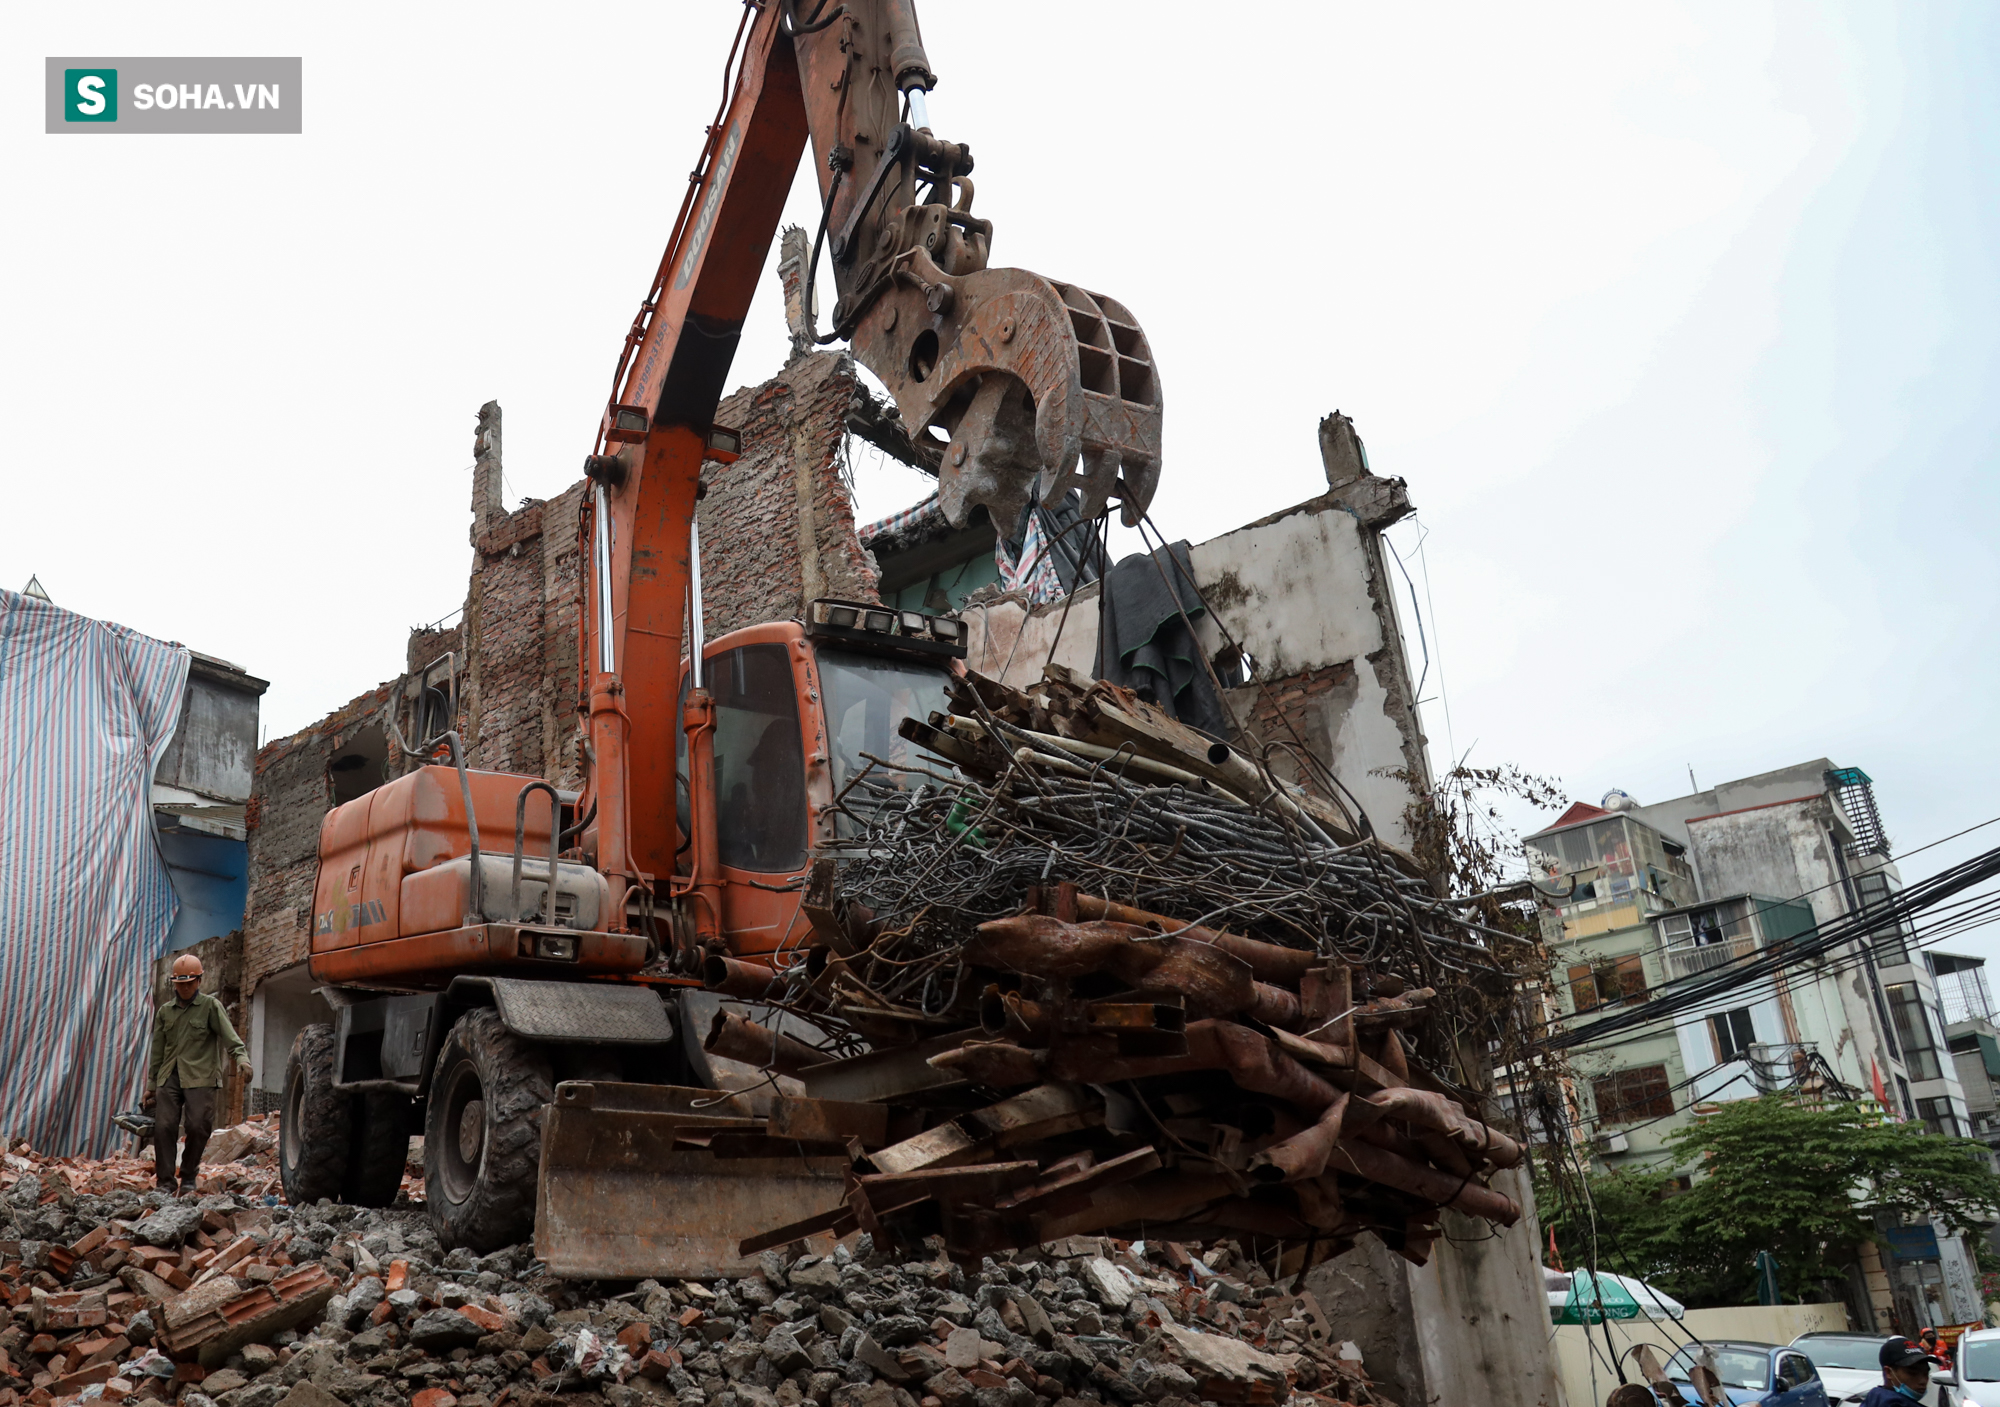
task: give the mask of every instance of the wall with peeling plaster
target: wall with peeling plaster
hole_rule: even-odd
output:
[[[1232,718],[1264,744],[1303,745],[1329,767],[1382,834],[1397,844],[1409,843],[1404,813],[1412,792],[1396,771],[1429,781],[1429,770],[1400,621],[1380,542],[1380,531],[1412,510],[1403,484],[1369,474],[1350,420],[1336,413],[1321,424],[1320,447],[1329,483],[1328,493],[1191,547],[1193,573],[1214,615],[1197,620],[1196,635],[1211,659],[1225,648],[1225,631],[1255,662],[1252,683],[1226,694]],[[1094,583],[1063,600],[1028,609],[1020,599],[1005,597],[968,607],[969,666],[1018,687],[1033,683],[1049,661],[1091,675],[1098,645],[1098,587]],[[1293,760],[1274,748],[1272,766],[1290,780],[1303,780]]]

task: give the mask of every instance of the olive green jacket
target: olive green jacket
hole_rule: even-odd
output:
[[[224,1050],[246,1068],[249,1063],[246,1046],[235,1032],[221,1003],[211,994],[199,993],[185,1005],[172,995],[157,1008],[152,1034],[149,1087],[158,1088],[170,1072],[178,1071],[178,1083],[182,1089],[213,1088],[220,1086]]]

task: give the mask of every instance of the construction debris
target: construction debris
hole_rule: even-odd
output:
[[[711,955],[704,974],[711,989],[795,1013],[826,1037],[820,1046],[724,1011],[709,1032],[708,1049],[800,1082],[730,1139],[780,1133],[774,1121],[825,1127],[821,1142],[796,1152],[849,1156],[845,1200],[819,1215],[765,1228],[740,1243],[743,1254],[813,1235],[866,1231],[913,1247],[935,1233],[960,1261],[1086,1233],[1196,1240],[1245,1233],[1284,1243],[1298,1268],[1346,1249],[1365,1230],[1419,1265],[1427,1260],[1445,1207],[1511,1226],[1521,1208],[1488,1179],[1522,1160],[1520,1144],[1490,1124],[1466,1052],[1482,1048],[1493,998],[1513,989],[1499,952],[1509,935],[1484,928],[1436,892],[1409,857],[1377,842],[1353,807],[1280,782],[1254,760],[1187,728],[1125,690],[1055,670],[1030,694],[970,674],[953,687],[953,714],[905,720],[902,735],[929,753],[875,759],[836,800],[844,826],[803,906],[821,943],[773,979],[765,969]],[[675,1146],[721,1145],[711,1130],[684,1128]],[[848,1112],[856,1103],[880,1110],[870,1127]]]
[[[1390,1406],[1372,1387],[1355,1346],[1337,1342],[1313,1298],[1281,1291],[1233,1241],[1201,1246],[1077,1237],[970,1268],[945,1259],[939,1240],[895,1264],[864,1233],[820,1256],[766,1249],[742,1277],[616,1285],[558,1280],[523,1246],[480,1257],[440,1248],[420,1208],[284,1207],[271,1198],[217,1190],[192,1202],[133,1187],[132,1159],[48,1160],[16,1146],[0,1172],[1,1233],[34,1230],[50,1240],[0,1240],[0,1407],[52,1407],[143,1399],[194,1407],[557,1407],[853,1407],[1083,1407],[1083,1403],[1266,1404]]]

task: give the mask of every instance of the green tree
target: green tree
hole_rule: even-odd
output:
[[[1767,1249],[1778,1257],[1783,1291],[1789,1299],[1817,1299],[1843,1283],[1857,1244],[1875,1237],[1874,1212],[1905,1220],[1934,1219],[1952,1231],[1974,1232],[2000,1216],[2000,1182],[1979,1142],[1927,1134],[1919,1124],[1887,1122],[1872,1105],[1841,1103],[1815,1108],[1789,1095],[1726,1103],[1671,1138],[1672,1166],[1694,1176],[1692,1188],[1679,1192],[1673,1171],[1597,1174],[1587,1180],[1597,1235],[1597,1260],[1601,1268],[1643,1275],[1692,1305],[1744,1303],[1753,1296],[1755,1253]],[[1550,1189],[1558,1204],[1549,1221],[1566,1256],[1588,1264],[1591,1225],[1580,1198]]]

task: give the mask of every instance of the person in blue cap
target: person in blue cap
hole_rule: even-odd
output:
[[[1892,1337],[1885,1342],[1879,1354],[1884,1384],[1870,1390],[1863,1400],[1863,1407],[1906,1407],[1913,1401],[1921,1401],[1929,1387],[1932,1359],[1922,1346],[1904,1337]]]

